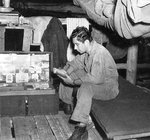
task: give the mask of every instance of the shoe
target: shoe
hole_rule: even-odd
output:
[[[71,115],[73,111],[72,108],[73,107],[69,104],[65,103],[63,105],[63,110],[66,115]]]
[[[86,125],[85,127],[77,126],[76,126],[74,131],[70,138],[67,140],[88,140],[88,132],[86,128]]]
[[[59,99],[59,111],[63,111],[63,107],[64,103],[63,101]]]
[[[63,112],[67,115],[71,115],[73,111],[71,104],[68,104],[64,102],[61,100],[59,100],[59,111],[65,111]]]

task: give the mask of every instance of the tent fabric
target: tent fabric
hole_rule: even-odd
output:
[[[113,31],[117,32],[121,37],[128,39],[130,39],[142,36],[145,37],[149,37],[150,35],[150,1],[148,0],[74,0],[74,4],[79,6],[86,12],[89,17],[90,18],[100,25],[112,30]]]
[[[115,99],[107,101],[93,100],[92,111],[92,113],[95,118],[100,126],[104,131],[106,134],[108,138],[113,138],[116,136],[121,136],[139,134],[149,133],[150,131],[150,93],[145,92],[140,88],[139,88],[134,85],[133,85],[124,79],[120,77],[119,78],[119,91],[120,91],[118,95]]]

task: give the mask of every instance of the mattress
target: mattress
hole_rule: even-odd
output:
[[[138,87],[129,83],[129,82],[120,77],[119,78],[119,94],[115,99],[107,101],[93,100],[92,110],[92,114],[94,118],[95,118],[99,125],[103,130],[108,138],[115,139],[133,138],[140,137],[150,136],[150,94]]]

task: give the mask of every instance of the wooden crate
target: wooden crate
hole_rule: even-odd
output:
[[[25,97],[24,95],[5,95],[7,96],[3,95],[0,95],[0,115],[3,116],[14,116],[21,115],[25,115],[25,105],[24,101]],[[3,94],[5,94],[4,92]],[[10,94],[12,94],[11,92]]]
[[[42,91],[40,89],[38,94],[37,91],[33,91],[35,92],[31,94],[33,95],[29,95],[27,96],[28,104],[28,115],[33,115],[37,114],[38,115],[43,114],[41,115],[51,114],[49,113],[53,114],[57,114],[58,113],[59,105],[59,98],[57,93],[55,93],[55,90],[48,90]]]
[[[0,67],[1,65],[0,72],[0,93],[1,91],[16,90],[20,90],[20,87],[27,88],[30,86],[30,88],[35,89],[39,88],[42,89],[52,88],[53,83],[53,79],[51,75],[53,67],[53,52],[30,52],[12,51],[2,51],[4,52],[0,52]]]
[[[19,116],[36,115],[56,114],[58,113],[59,105],[59,98],[57,92],[56,94],[54,89],[46,89],[44,90],[39,90],[15,91],[0,92],[0,115],[3,116]]]

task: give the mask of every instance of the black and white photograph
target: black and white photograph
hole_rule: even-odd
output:
[[[0,0],[0,140],[150,140],[150,0]]]

